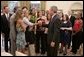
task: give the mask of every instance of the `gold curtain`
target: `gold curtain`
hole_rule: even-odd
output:
[[[28,9],[29,11],[30,5],[30,1],[20,1],[20,5],[22,9],[23,6],[26,6]],[[45,10],[46,6],[46,1],[41,1],[41,10]]]
[[[30,5],[30,1],[20,1],[20,7],[23,8],[21,7],[26,6],[28,9],[29,11]]]
[[[30,5],[30,1],[20,1],[20,7],[23,8],[21,7],[26,6],[28,9],[29,11]],[[41,10],[45,10],[46,6],[46,1],[41,1]],[[2,10],[3,6],[8,5],[8,1],[1,1],[1,8]]]
[[[2,10],[3,6],[7,5],[8,7],[8,1],[1,1],[1,8]]]
[[[41,10],[45,10],[46,6],[46,1],[41,1]]]

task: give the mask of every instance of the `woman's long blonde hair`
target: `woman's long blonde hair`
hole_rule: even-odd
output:
[[[20,17],[22,20],[22,9],[21,11],[20,9],[16,11],[15,21],[17,21]]]

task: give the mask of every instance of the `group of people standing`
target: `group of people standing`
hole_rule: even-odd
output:
[[[8,52],[8,41],[10,41],[10,48],[11,54],[15,55],[15,52],[16,50],[21,52],[24,53],[25,53],[26,48],[29,48],[29,55],[32,56],[36,56],[36,54],[40,54],[38,53],[45,54],[47,51],[47,56],[57,56],[59,50],[61,54],[63,51],[63,55],[66,55],[67,54],[67,50],[71,48],[71,40],[72,42],[72,48],[71,53],[72,51],[75,55],[80,46],[83,42],[83,20],[81,19],[81,15],[82,16],[80,12],[79,11],[76,17],[75,17],[71,15],[71,12],[69,12],[69,15],[61,13],[61,15],[57,13],[58,8],[56,6],[52,6],[46,13],[44,10],[36,11],[36,9],[34,8],[30,11],[28,11],[27,7],[23,7],[22,10],[20,7],[16,7],[14,8],[14,12],[15,13],[11,14],[9,12],[8,6],[4,6],[3,10],[3,14],[1,16],[1,33],[3,33],[5,38],[4,42],[5,46],[5,51]],[[61,48],[59,48],[59,44],[61,43]]]

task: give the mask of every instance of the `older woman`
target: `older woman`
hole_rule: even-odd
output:
[[[77,48],[78,50],[80,45],[83,41],[83,37],[82,39],[83,35],[82,31],[83,27],[83,20],[81,18],[81,13],[79,12],[78,11],[76,19],[74,23],[73,29],[73,33],[72,44],[72,51],[75,55],[77,52]]]

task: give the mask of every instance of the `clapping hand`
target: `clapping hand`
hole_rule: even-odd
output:
[[[34,23],[34,25],[42,25],[42,21],[38,21],[38,23]]]
[[[65,28],[60,28],[61,30],[65,30]]]
[[[42,26],[42,21],[40,19],[38,22],[39,27],[40,26]]]
[[[38,25],[38,23],[34,23],[34,25]]]

